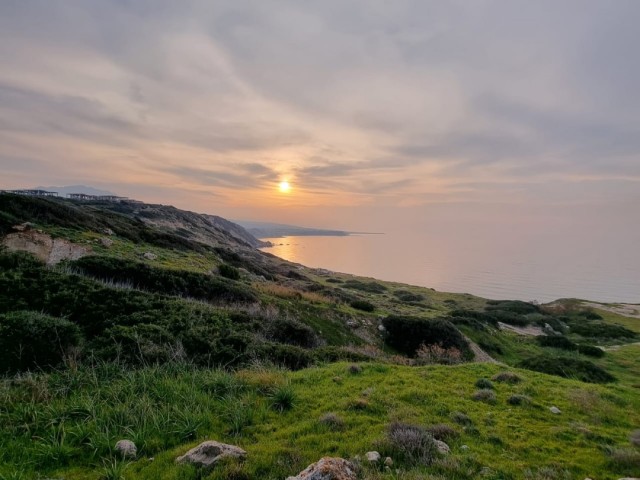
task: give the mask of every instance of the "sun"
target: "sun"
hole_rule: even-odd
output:
[[[289,193],[291,190],[291,186],[289,182],[287,181],[283,181],[279,183],[279,191],[282,193]]]

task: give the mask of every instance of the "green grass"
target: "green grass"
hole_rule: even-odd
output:
[[[35,478],[38,472],[56,478],[75,479],[100,478],[106,470],[119,471],[112,449],[118,438],[132,438],[138,446],[140,456],[121,472],[124,479],[198,479],[193,469],[173,463],[176,457],[206,438],[237,444],[249,452],[244,464],[230,463],[215,469],[207,478],[281,479],[294,474],[323,456],[352,457],[383,446],[380,442],[389,423],[397,421],[429,427],[438,424],[450,424],[461,432],[460,437],[450,441],[452,456],[428,467],[397,465],[406,477],[383,475],[378,478],[416,478],[420,475],[437,474],[456,479],[477,478],[481,469],[490,468],[493,473],[486,478],[523,478],[526,471],[544,468],[568,471],[572,478],[614,479],[631,473],[626,469],[610,462],[607,451],[617,448],[631,448],[627,438],[640,421],[640,398],[634,389],[619,385],[604,387],[518,370],[524,381],[516,385],[494,383],[497,401],[494,405],[472,400],[478,378],[489,378],[505,368],[495,365],[468,364],[454,367],[437,366],[416,368],[381,364],[362,364],[361,374],[349,375],[349,364],[341,363],[294,372],[263,369],[245,370],[235,374],[171,364],[124,372],[115,366],[103,365],[96,368],[37,375],[3,383],[0,390],[0,474],[7,478]],[[330,412],[342,419],[339,430],[319,419]],[[510,405],[507,399],[516,394],[531,397],[531,404]],[[463,428],[453,421],[458,412],[464,413],[473,424]],[[557,416],[548,412],[552,404],[564,412]],[[276,400],[287,408],[273,407]]]

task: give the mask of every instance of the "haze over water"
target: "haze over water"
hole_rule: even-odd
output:
[[[534,235],[518,235],[517,231],[507,239],[488,232],[476,231],[472,237],[442,232],[418,232],[395,230],[382,235],[356,235],[345,237],[293,237],[264,239],[270,241],[276,246],[263,250],[290,261],[309,266],[434,288],[441,291],[470,293],[488,298],[548,302],[560,298],[574,297],[603,302],[640,303],[640,257],[636,253],[632,238],[613,234],[586,237],[557,234],[547,232]]]

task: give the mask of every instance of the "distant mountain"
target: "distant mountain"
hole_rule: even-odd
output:
[[[80,193],[88,195],[115,195],[114,193],[109,191],[97,189],[89,186],[81,185],[73,185],[69,186],[60,187],[54,186],[41,186],[35,187],[35,189],[56,192],[61,196],[66,196],[71,193]]]
[[[280,224],[264,222],[242,221],[233,221],[242,227],[256,238],[272,238],[292,236],[349,236],[350,232],[338,230],[330,230],[296,226],[284,224]]]

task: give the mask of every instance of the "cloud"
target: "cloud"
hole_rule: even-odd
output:
[[[15,182],[30,179],[33,184],[59,183],[65,176],[76,183],[99,183],[116,192],[119,184],[138,185],[146,193],[164,189],[170,198],[176,188],[194,192],[193,203],[202,209],[208,194],[229,199],[229,190],[245,192],[247,199],[261,198],[275,209],[286,207],[267,193],[280,178],[291,178],[301,205],[317,205],[329,198],[344,205],[362,202],[386,206],[453,201],[510,202],[514,195],[542,204],[549,199],[568,202],[566,191],[585,203],[628,201],[640,175],[640,59],[635,50],[640,41],[640,3],[630,0],[605,3],[595,0],[519,2],[501,1],[372,0],[299,2],[292,0],[187,0],[178,3],[165,0],[72,0],[64,3],[41,0],[10,0],[0,5],[0,164]]]

